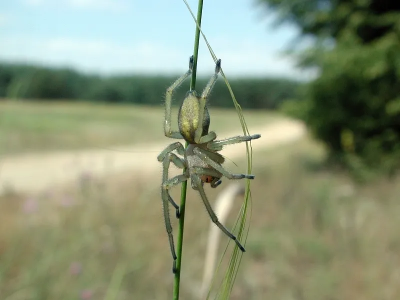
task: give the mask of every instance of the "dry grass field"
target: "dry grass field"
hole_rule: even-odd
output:
[[[307,137],[288,146],[254,152],[253,157],[255,179],[252,183],[252,209],[251,226],[243,258],[231,299],[333,300],[400,299],[400,237],[398,230],[400,223],[400,178],[382,179],[362,186],[356,184],[343,172],[328,169],[323,162],[325,150],[311,138]],[[81,299],[170,299],[172,294],[171,258],[163,222],[159,192],[160,174],[143,174],[137,169],[101,178],[91,173],[84,174],[73,183],[63,186],[54,186],[35,194],[10,193],[0,196],[0,299],[8,300]],[[95,106],[88,104],[38,104],[0,103],[0,125],[1,153],[5,155],[35,151],[39,152],[92,147],[104,147],[116,144],[157,141],[162,135],[162,108]],[[201,283],[208,228],[210,221],[198,195],[189,190],[187,201],[181,299],[196,299]],[[235,112],[213,110],[215,127],[219,131],[230,131]],[[249,126],[259,125],[280,118],[267,113],[246,111],[245,116]],[[239,197],[227,222],[228,227],[232,227],[241,201]],[[243,169],[244,158],[229,163],[229,168],[235,172]],[[219,191],[230,182],[226,180],[217,190],[206,189],[210,198],[215,199]],[[178,187],[171,194],[178,198]],[[151,126],[143,126],[151,118]],[[228,242],[223,236],[222,246]]]
[[[0,155],[62,150],[83,149],[96,147],[97,148],[118,145],[145,143],[158,141],[164,138],[162,126],[164,113],[162,103],[157,107],[122,105],[111,105],[80,102],[57,102],[53,101],[43,102],[15,101],[6,101],[0,98]],[[211,128],[215,128],[219,132],[230,132],[236,130],[241,131],[236,111],[213,108],[210,112],[211,116]],[[264,125],[277,119],[276,115],[263,111],[245,111],[244,114],[249,127]],[[173,111],[176,118],[178,108]]]

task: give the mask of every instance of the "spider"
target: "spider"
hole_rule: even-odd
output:
[[[180,217],[179,207],[169,194],[169,189],[191,178],[191,187],[199,192],[208,213],[212,221],[225,234],[234,241],[241,251],[245,253],[245,249],[238,240],[224,225],[220,223],[209,202],[203,187],[205,183],[209,183],[213,189],[221,184],[222,175],[229,179],[254,179],[254,175],[238,174],[233,174],[224,169],[222,165],[225,159],[218,151],[222,150],[223,146],[233,144],[250,141],[262,137],[258,134],[247,136],[237,136],[221,140],[216,140],[216,133],[212,131],[209,132],[210,118],[206,103],[219,74],[221,67],[221,60],[217,61],[214,74],[199,97],[195,90],[189,90],[179,110],[178,117],[178,123],[179,131],[171,131],[171,104],[174,91],[191,75],[193,67],[193,55],[189,61],[189,70],[175,81],[166,91],[164,131],[166,137],[177,139],[184,139],[188,144],[186,150],[181,142],[173,143],[166,147],[157,157],[158,161],[162,163],[163,167],[161,191],[165,224],[173,260],[173,273],[176,273],[176,256],[168,203],[176,209],[176,218]],[[186,171],[182,174],[169,179],[168,173],[171,162],[177,167]]]

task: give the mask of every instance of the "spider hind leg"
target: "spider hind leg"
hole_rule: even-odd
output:
[[[173,258],[173,273],[176,273],[177,269],[176,268],[176,263],[177,257],[175,249],[173,236],[168,203],[175,203],[171,205],[173,205],[177,209],[176,213],[178,218],[179,214],[179,208],[177,204],[173,200],[169,194],[168,190],[172,187],[181,183],[188,179],[187,175],[179,175],[174,177],[163,182],[161,189],[163,207],[164,219],[169,241],[171,253]]]
[[[231,233],[223,224],[219,222],[218,218],[215,213],[210,204],[204,190],[203,185],[200,178],[197,174],[193,174],[191,177],[192,182],[193,181],[197,188],[208,213],[213,223],[220,228],[221,231],[236,243],[236,244],[242,252],[245,252],[245,248],[243,246],[234,234]]]
[[[176,263],[177,257],[175,249],[173,236],[170,216],[169,207],[169,203],[175,208],[176,212],[176,217],[179,218],[180,216],[180,212],[179,207],[172,198],[169,193],[169,191],[172,187],[181,183],[188,179],[188,175],[186,174],[179,175],[169,179],[168,176],[169,167],[172,162],[176,167],[180,168],[184,168],[186,164],[184,160],[180,158],[174,153],[171,152],[175,150],[180,154],[182,154],[184,150],[182,145],[178,142],[170,145],[158,156],[158,160],[162,161],[163,169],[162,177],[161,194],[163,209],[164,218],[166,230],[167,231],[170,248],[173,260],[173,265],[172,270],[175,274],[177,271]]]

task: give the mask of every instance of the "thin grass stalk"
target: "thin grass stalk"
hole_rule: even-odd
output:
[[[181,191],[180,212],[179,224],[178,226],[177,249],[177,269],[174,277],[173,300],[178,300],[180,291],[180,279],[182,258],[183,244],[184,227],[185,213],[186,197],[187,187],[187,181],[182,183]],[[196,82],[197,68],[198,54],[200,33],[200,29],[202,17],[203,0],[198,0],[197,22],[198,26],[196,25],[194,46],[193,57],[193,67],[190,85],[190,90],[195,90]],[[187,172],[185,168],[183,172]],[[186,143],[186,147],[189,145]]]
[[[228,299],[232,290],[238,271],[243,253],[239,252],[237,248],[234,248],[229,264],[229,265],[217,296],[220,299]],[[234,233],[238,229],[237,238],[241,241],[244,235],[244,246],[246,243],[249,227],[246,223],[248,213],[251,218],[251,203],[250,180],[246,180],[246,190],[243,204],[234,227]],[[230,94],[239,118],[244,135],[250,135],[242,111],[240,104],[238,103],[231,87],[222,69],[220,70],[221,74],[225,82]],[[217,57],[203,32],[202,32],[200,24],[196,19],[191,9],[186,0],[183,0],[193,18],[193,19],[205,42],[215,63],[217,61]],[[247,169],[247,173],[251,175],[252,165],[252,151],[251,142],[246,142]],[[222,257],[224,257],[228,246],[231,241],[229,241]],[[207,297],[208,300],[210,294]],[[217,269],[219,269],[219,265]]]

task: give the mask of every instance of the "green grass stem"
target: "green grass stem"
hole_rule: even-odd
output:
[[[220,299],[228,299],[232,290],[240,264],[243,253],[234,248],[229,264],[229,266],[227,270],[217,297]],[[250,180],[247,180],[244,201],[238,217],[234,227],[234,232],[237,232],[237,238],[242,242],[244,238],[244,245],[246,243],[249,227],[246,223],[249,214],[251,218],[251,203]],[[231,87],[222,69],[222,67],[220,72],[228,89],[235,107],[244,135],[250,135],[246,122],[244,118],[240,104],[238,103]],[[183,0],[193,18],[193,19],[196,24],[197,29],[203,37],[205,42],[215,63],[217,61],[217,57],[214,52],[206,37],[201,29],[201,24],[196,19],[186,0]],[[246,144],[247,168],[247,173],[252,174],[252,152],[251,141]],[[226,248],[223,256],[225,255],[227,248]],[[228,246],[231,241],[229,241],[227,247]],[[219,269],[219,265],[217,269]],[[209,294],[207,298],[208,300]]]
[[[187,189],[187,181],[182,183],[181,191],[180,212],[180,216],[178,228],[177,248],[177,268],[174,279],[173,298],[175,300],[179,300],[180,284],[180,279],[182,258],[183,244],[184,227],[185,215],[186,193]],[[193,68],[190,85],[190,90],[195,90],[196,83],[197,65],[199,45],[200,31],[201,22],[202,16],[203,0],[199,0],[198,3],[197,21],[198,27],[196,25],[193,57]],[[186,142],[186,147],[188,145]]]

